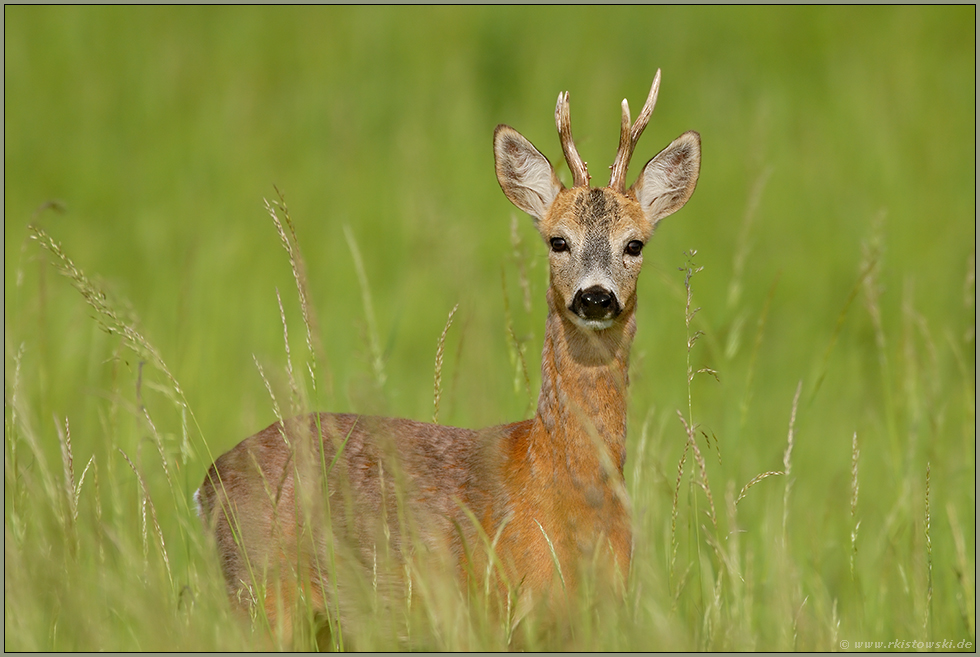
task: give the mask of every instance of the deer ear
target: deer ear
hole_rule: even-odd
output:
[[[631,189],[637,199],[640,203],[647,218],[654,226],[663,218],[677,211],[686,203],[693,193],[698,180],[700,167],[700,135],[696,132],[690,131],[681,135],[645,165],[642,173]]]
[[[512,203],[539,221],[544,218],[556,196],[563,187],[546,157],[537,150],[530,142],[514,129],[505,125],[498,125],[494,133],[494,148],[496,175],[503,192]]]

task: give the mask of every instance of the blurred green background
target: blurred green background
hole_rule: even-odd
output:
[[[661,492],[639,511],[664,522],[685,437],[674,411],[687,408],[684,253],[695,248],[694,325],[704,334],[691,351],[692,367],[717,369],[719,377],[696,376],[691,389],[694,418],[717,443],[716,481],[741,485],[761,471],[781,469],[793,393],[801,380],[791,515],[797,519],[797,569],[813,572],[812,585],[832,597],[847,564],[852,434],[861,440],[862,535],[870,537],[858,556],[870,573],[890,554],[898,583],[922,572],[922,485],[930,463],[937,553],[953,564],[954,548],[944,508],[956,508],[973,560],[975,529],[975,423],[976,7],[841,7],[107,8],[7,6],[5,16],[5,203],[4,207],[5,435],[12,442],[13,358],[23,349],[16,394],[54,464],[61,458],[51,416],[70,419],[76,461],[113,461],[116,447],[136,453],[142,433],[111,430],[114,410],[144,403],[164,436],[179,437],[182,426],[167,395],[150,386],[138,394],[139,360],[93,322],[93,312],[30,237],[29,222],[42,226],[156,348],[183,389],[199,426],[180,462],[179,487],[189,497],[214,456],[276,419],[255,357],[281,401],[289,397],[277,289],[283,298],[295,367],[303,372],[306,338],[289,263],[262,202],[282,191],[298,234],[321,342],[316,408],[432,419],[435,346],[453,305],[460,306],[447,340],[439,421],[475,428],[526,417],[536,397],[547,279],[546,254],[529,220],[507,202],[495,181],[491,139],[498,122],[515,126],[557,165],[562,162],[552,114],[558,91],[569,90],[577,146],[600,185],[615,153],[622,97],[638,112],[658,67],[664,76],[655,115],[637,150],[633,171],[686,129],[700,131],[703,150],[701,180],[689,206],[662,224],[645,254],[632,373],[630,478],[642,464],[644,485]],[[345,225],[362,256],[386,379],[373,370],[369,322]],[[783,483],[760,482],[741,528],[759,534],[761,516],[782,502]],[[949,566],[937,574],[936,594],[957,628],[958,577]],[[633,449],[645,419],[652,439],[648,461],[637,461]],[[869,598],[887,607],[895,587],[869,585]],[[507,323],[527,353],[528,391]],[[868,605],[897,624],[905,616]],[[5,603],[19,595],[5,579]],[[65,212],[37,209],[54,199]],[[163,475],[147,465],[150,486]]]

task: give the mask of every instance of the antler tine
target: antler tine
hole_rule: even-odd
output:
[[[622,111],[621,132],[619,144],[616,157],[613,164],[610,168],[612,169],[610,187],[617,188],[617,183],[620,182],[619,189],[624,189],[626,170],[633,148],[630,144],[631,122],[629,105],[627,100],[623,99],[621,106]],[[624,160],[623,153],[627,153]]]
[[[661,73],[658,69],[646,101],[635,123],[630,124],[630,113],[627,99],[622,100],[622,113],[621,134],[619,146],[612,168],[612,172],[609,186],[621,192],[625,191],[626,175],[628,167],[636,145],[651,117],[656,103],[660,85]]]
[[[571,133],[569,103],[569,95],[567,91],[559,93],[556,109],[556,123],[564,156],[573,175],[573,186],[588,186],[590,177],[587,170],[587,165],[582,160],[576,149]]]

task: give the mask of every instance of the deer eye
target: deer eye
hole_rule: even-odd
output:
[[[640,255],[644,245],[642,241],[636,240],[632,240],[626,245],[625,252],[626,254],[635,257]]]
[[[567,251],[568,247],[567,243],[565,239],[560,237],[553,237],[549,240],[551,248],[554,252],[560,252]]]

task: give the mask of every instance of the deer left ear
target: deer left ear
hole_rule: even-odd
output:
[[[546,157],[542,154],[525,138],[512,128],[505,125],[499,125],[494,132],[494,144],[495,164],[498,181],[505,195],[519,208],[538,220],[543,220],[556,196],[563,187]]]
[[[640,203],[647,218],[653,226],[663,218],[675,212],[685,205],[693,193],[698,180],[700,168],[700,137],[697,132],[689,131],[680,136],[645,165],[642,173],[631,189],[637,199]]]

